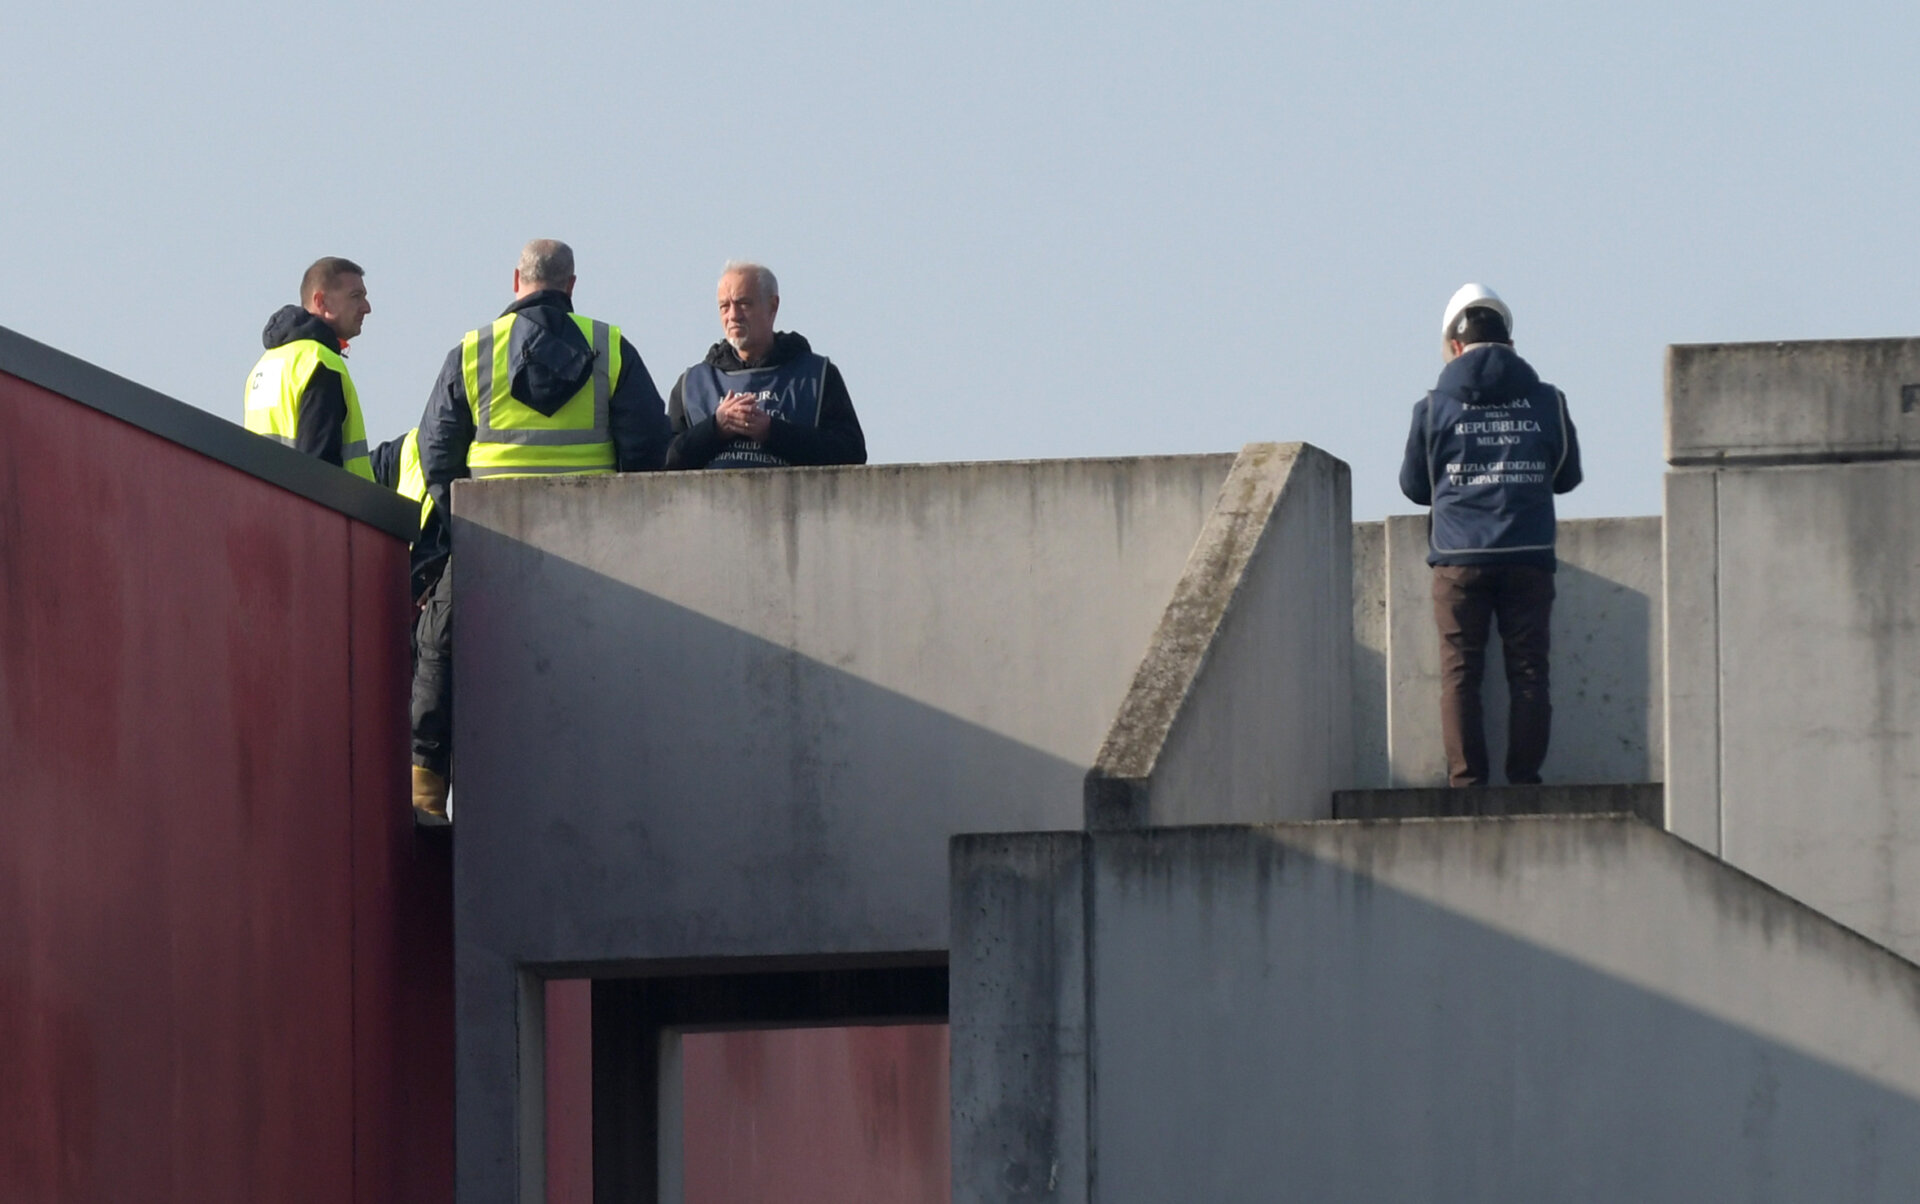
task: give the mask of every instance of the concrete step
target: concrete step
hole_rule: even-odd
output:
[[[1634,783],[1626,784],[1510,786],[1461,788],[1411,788],[1335,791],[1333,798],[1333,819],[1397,819],[1447,817],[1487,817],[1560,814],[1632,814],[1656,826],[1664,826],[1664,786],[1660,783]]]

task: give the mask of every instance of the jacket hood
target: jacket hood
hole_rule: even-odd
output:
[[[1447,365],[1440,375],[1435,391],[1451,394],[1470,406],[1497,406],[1525,395],[1541,383],[1537,373],[1508,344],[1490,343],[1469,348]]]
[[[267,321],[262,334],[263,346],[269,350],[300,340],[313,340],[337,353],[342,346],[337,334],[320,318],[295,305],[286,305],[277,310]]]
[[[559,290],[543,290],[516,300],[505,312],[519,315],[511,329],[508,358],[511,395],[544,416],[551,416],[592,379],[595,355],[592,346],[571,317],[572,307],[568,294]]]
[[[811,352],[810,344],[804,336],[795,332],[776,332],[772,346],[764,359],[752,366],[758,368],[775,366]],[[730,344],[723,341],[712,345],[705,358],[705,363],[723,371],[739,371],[747,367]]]

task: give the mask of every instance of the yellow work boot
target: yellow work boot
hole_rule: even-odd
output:
[[[445,777],[426,767],[415,765],[411,767],[412,804],[415,812],[416,823],[422,826],[443,826],[451,823],[447,807],[449,792],[449,783]]]

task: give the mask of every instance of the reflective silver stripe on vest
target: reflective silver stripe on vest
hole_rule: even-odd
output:
[[[582,475],[611,474],[615,471],[611,468],[583,469],[577,466],[542,465],[538,466],[515,465],[511,466],[470,467],[469,473],[474,478],[505,476],[556,475]]]
[[[594,320],[591,324],[594,363],[592,381],[594,410],[592,428],[575,430],[509,428],[497,429],[491,423],[493,372],[493,327],[480,329],[476,356],[477,396],[475,442],[537,446],[589,445],[610,442],[609,409],[611,388],[610,367],[610,326]]]
[[[292,437],[266,432],[254,432],[261,436],[287,447],[297,449],[296,440]]]

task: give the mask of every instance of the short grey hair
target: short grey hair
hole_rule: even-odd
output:
[[[729,259],[723,267],[722,279],[732,274],[751,274],[755,276],[760,295],[764,298],[778,298],[779,292],[777,280],[773,272],[764,265],[750,261]]]
[[[552,239],[535,239],[527,243],[520,256],[518,270],[523,283],[538,284],[559,287],[571,281],[575,275],[574,253],[566,243]]]

